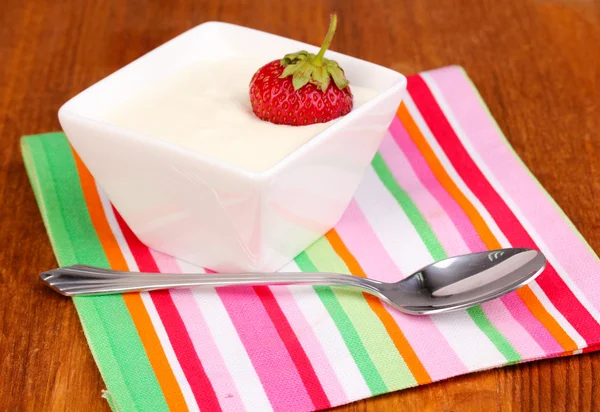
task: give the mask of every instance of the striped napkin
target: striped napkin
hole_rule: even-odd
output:
[[[549,266],[535,282],[510,295],[464,311],[427,317],[405,316],[374,297],[331,287],[241,287],[226,289],[164,291],[73,299],[91,349],[107,387],[105,396],[115,411],[308,411],[321,409],[462,374],[525,361],[591,351],[600,348],[600,261],[563,213],[515,155],[466,74],[456,66],[410,76],[407,95],[350,206],[337,226],[281,270],[286,271],[334,271],[394,282],[429,263],[452,255],[510,246],[538,248],[549,259]],[[144,247],[127,226],[60,132],[22,138],[23,156],[59,265],[84,264],[127,270],[157,272],[198,272],[202,269]]]

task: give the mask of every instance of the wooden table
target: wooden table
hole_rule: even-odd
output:
[[[72,303],[42,288],[36,281],[38,272],[57,265],[21,161],[18,142],[21,135],[58,130],[57,108],[71,96],[181,32],[207,20],[222,20],[317,44],[326,30],[328,12],[337,8],[341,22],[333,46],[337,50],[409,74],[450,64],[459,64],[467,69],[514,148],[598,253],[600,247],[600,2],[589,0],[473,0],[469,1],[433,0],[285,0],[269,1],[219,0],[87,1],[71,0],[3,0],[0,9],[0,395],[3,411],[106,411],[110,409],[99,397],[104,386],[88,349]],[[600,353],[532,363],[466,376],[341,407],[339,411],[513,410],[574,411],[600,410]]]

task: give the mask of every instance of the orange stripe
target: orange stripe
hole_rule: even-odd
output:
[[[568,334],[564,330],[552,315],[550,315],[539,300],[535,295],[529,286],[525,286],[516,291],[517,294],[526,305],[533,315],[538,319],[557,341],[562,346],[565,351],[570,351],[577,350],[578,346]]]
[[[365,292],[363,294],[367,302],[374,313],[378,316],[395,346],[407,365],[419,385],[423,384],[430,383],[432,380],[428,373],[399,327],[391,315],[385,308],[381,301],[377,297]],[[366,277],[366,275],[355,257],[351,254],[334,228],[325,235],[334,250],[344,262],[353,275],[361,277]]]
[[[411,138],[428,164],[432,172],[440,183],[466,214],[484,243],[488,249],[498,249],[502,247],[478,211],[457,186],[447,173],[408,111],[403,102],[399,108],[397,114]],[[549,313],[528,286],[519,289],[517,294],[532,314],[549,332],[565,350],[572,350],[578,347],[553,317]]]
[[[500,245],[483,219],[475,208],[460,190],[444,169],[437,157],[426,141],[420,130],[412,118],[403,102],[398,110],[398,115],[405,128],[419,150],[429,165],[433,173],[437,179],[451,196],[460,206],[474,226],[477,232],[488,249],[499,249]]]
[[[141,297],[138,293],[129,293],[122,295],[139,335],[157,379],[165,397],[169,409],[173,411],[188,411],[187,406],[179,385],[172,371],[161,344]],[[73,149],[73,155],[79,175],[82,191],[88,208],[89,214],[111,267],[116,270],[129,270],[127,264],[107,219],[93,178]]]

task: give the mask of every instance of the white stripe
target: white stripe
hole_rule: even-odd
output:
[[[345,390],[336,374],[331,362],[314,332],[313,327],[306,318],[301,309],[297,304],[290,288],[283,286],[270,289],[274,297],[288,321],[292,329],[304,351],[322,387],[331,403],[335,403],[344,402],[351,398]],[[300,316],[290,316],[291,310],[300,312]],[[328,382],[338,380],[332,384]],[[301,319],[293,320],[297,317]]]
[[[473,146],[448,105],[434,80],[429,75],[425,74],[422,77],[426,82],[439,105],[466,151],[485,177],[494,188],[530,236],[569,288],[581,303],[588,311],[596,321],[600,323],[600,314],[592,304],[588,300],[585,295],[572,280],[554,256],[549,248],[514,201],[509,195],[487,166]]]
[[[192,293],[197,304],[204,316],[205,321],[226,365],[232,379],[235,383],[242,401],[248,410],[259,411],[272,411],[273,409],[257,374],[230,318],[219,297],[214,289],[192,289]]]
[[[371,165],[367,170],[364,177],[355,194],[355,198],[360,208],[384,247],[396,265],[405,276],[422,267],[433,262],[431,255],[414,227],[395,199],[383,184]]]
[[[506,363],[507,359],[501,354],[493,343],[477,325],[466,311],[455,312],[438,314],[431,317],[434,322],[449,344],[467,368],[472,371],[493,367]]]
[[[175,259],[177,264],[179,267],[182,273],[206,273],[205,269],[201,267],[179,259]]]
[[[310,291],[303,290],[301,286],[295,286],[289,290],[296,304],[310,326],[325,354],[347,398],[352,399],[359,393],[363,397],[371,396],[371,392],[344,342],[335,324],[311,286],[306,288]],[[186,262],[178,260],[181,269],[184,273],[205,272],[202,268]],[[302,272],[293,260],[279,270],[281,272]],[[342,359],[350,359],[349,363],[341,362]],[[277,297],[277,292],[275,288],[272,293]],[[226,359],[226,354],[222,352],[223,358]],[[236,355],[227,355],[231,357]]]
[[[195,398],[172,347],[161,320],[148,293],[140,293],[141,298],[152,323],[173,373],[179,386],[187,406],[190,411],[200,411]],[[98,186],[98,191],[105,215],[129,268],[132,272],[139,270],[134,258],[115,217],[112,207],[108,199]]]
[[[151,320],[162,347],[176,379],[181,390],[187,406],[190,411],[200,411],[199,406],[196,401],[194,395],[176,356],[173,349],[164,326],[148,292],[143,292],[139,294],[141,297],[147,312]]]
[[[492,233],[502,247],[512,247],[501,230],[500,230],[495,221],[479,200],[471,191],[456,171],[440,146],[408,93],[406,93],[403,101],[411,116],[442,166],[452,180],[467,199],[475,208],[481,216]]]
[[[432,262],[433,258],[425,246],[422,239],[397,202],[381,182],[371,168],[364,181],[364,186],[359,189],[356,199],[364,215],[384,247],[400,267],[405,275],[409,275],[414,271]],[[466,311],[431,316],[431,319],[467,368],[472,371],[505,363],[506,359],[475,323]]]
[[[214,288],[208,289],[197,289],[191,289],[199,309],[203,315],[207,326],[236,387],[243,403],[248,410],[255,410],[255,404],[258,411],[266,410],[273,410],[270,402],[237,332],[223,304]],[[185,261],[176,259],[178,265],[183,273],[206,273],[205,269]]]
[[[114,236],[121,250],[130,271],[139,271],[137,264],[121,231],[110,202],[106,195],[99,186],[96,186],[103,209],[107,220],[112,230]]]
[[[351,398],[340,381],[325,350],[314,332],[314,326],[309,321],[298,305],[293,295],[293,288],[285,287],[270,288],[272,293],[289,322],[290,326],[293,330],[305,352],[327,396],[332,403],[336,403],[343,402]],[[282,267],[279,272],[301,272],[293,260]],[[299,316],[294,315],[290,317],[290,311],[299,312]]]
[[[393,136],[388,132],[381,147],[381,152],[386,151],[386,155],[381,154],[384,160],[387,156],[390,162],[406,165],[398,171],[397,182],[406,192],[408,196],[415,195],[415,205],[421,212],[426,221],[439,221],[435,227],[431,225],[432,232],[436,233],[436,230],[444,235],[443,247],[449,255],[463,254],[469,251],[469,248],[460,232],[456,228],[455,224],[442,207],[437,197],[427,188],[426,184],[421,182],[410,162],[408,157],[401,148],[395,141]],[[420,198],[421,202],[417,202],[416,198]],[[420,203],[423,209],[419,208]]]
[[[311,327],[329,362],[348,399],[360,399],[372,396],[371,392],[331,316],[313,288],[309,286],[294,286],[289,289],[297,305]],[[281,272],[302,272],[293,260],[282,268]]]
[[[582,348],[586,347],[587,345],[586,341],[581,336],[562,314],[560,311],[558,311],[536,281],[534,281],[529,284],[530,288],[553,318],[555,319],[564,330],[576,343],[577,347]]]

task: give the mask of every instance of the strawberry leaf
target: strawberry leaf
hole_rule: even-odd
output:
[[[293,75],[292,82],[295,90],[299,89],[309,82],[311,78],[311,74],[312,74],[315,68],[314,66],[305,61],[295,64],[296,69]]]
[[[296,73],[297,68],[297,64],[291,64],[286,66],[283,72],[280,76],[280,78],[284,78],[288,76],[293,75],[295,71]]]
[[[336,64],[328,64],[327,69],[328,74],[332,77],[336,85],[340,90],[348,86],[349,82],[345,75],[343,70],[334,62]]]
[[[286,66],[290,64],[293,64],[297,62],[309,59],[311,56],[315,56],[303,50],[295,53],[291,53],[284,56],[280,63],[282,66]]]
[[[321,66],[316,67],[312,74],[312,79],[311,83],[315,84],[319,88],[324,92],[325,92],[330,83],[330,77],[325,67]]]

